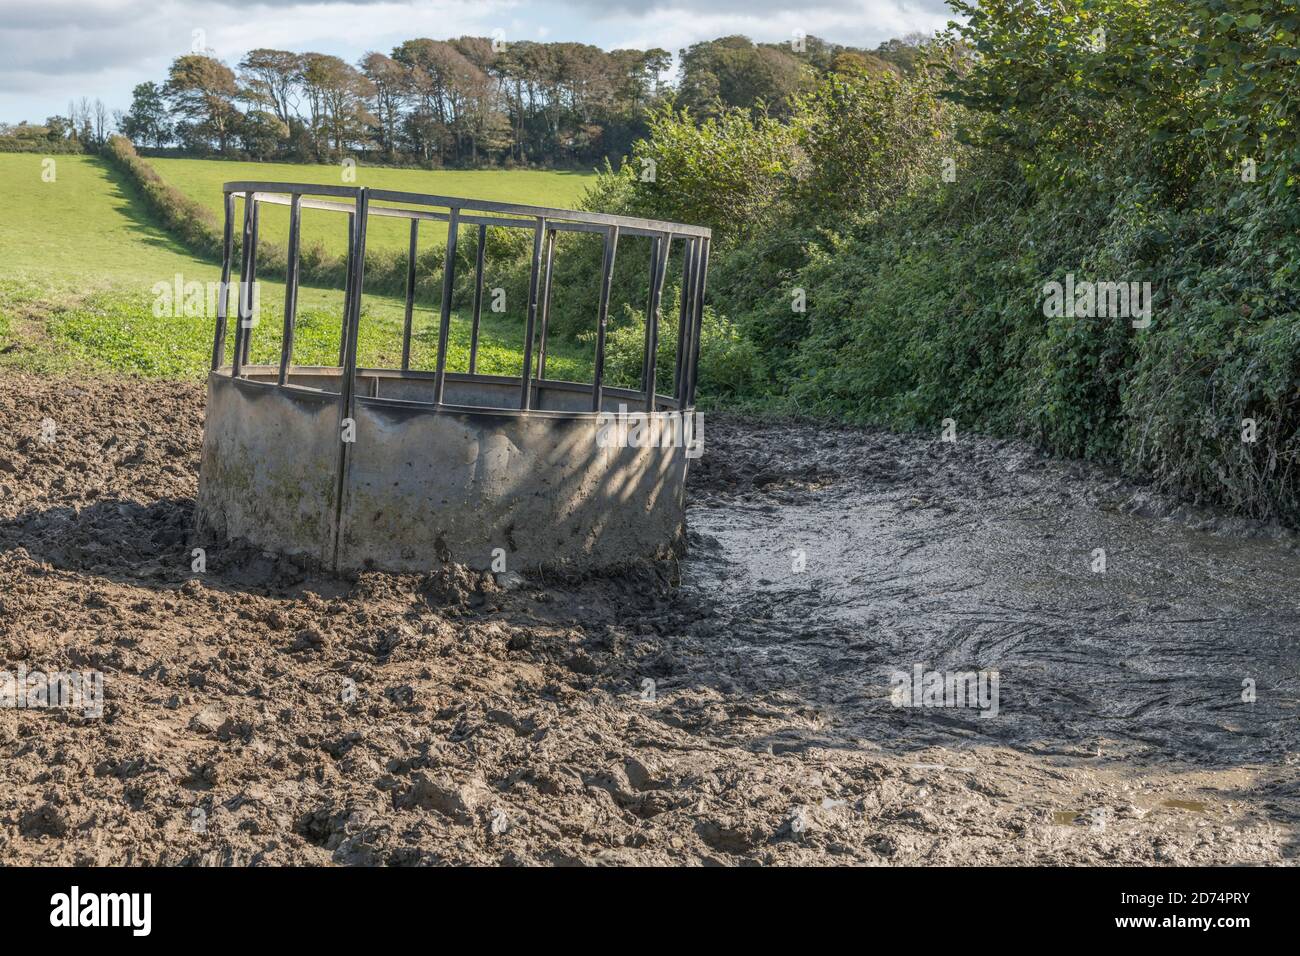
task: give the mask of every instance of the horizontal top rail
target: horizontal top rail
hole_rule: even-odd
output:
[[[223,184],[223,192],[230,193],[246,194],[250,192],[261,193],[333,196],[355,199],[359,195],[361,187],[343,186],[303,183],[292,183],[265,181],[234,181]]]
[[[538,217],[546,219],[548,228],[569,232],[604,232],[609,226],[617,226],[626,234],[649,236],[675,235],[710,239],[712,230],[704,227],[643,218],[437,195],[368,188],[370,202],[403,202],[421,205],[525,217],[529,219],[514,219],[460,215],[460,222],[515,228],[533,228]],[[224,193],[241,195],[256,194],[257,201],[288,205],[289,200],[274,197],[310,196],[329,196],[348,199],[354,203],[330,203],[324,200],[302,199],[303,207],[351,212],[362,187],[354,187],[276,182],[236,181],[224,183]],[[369,212],[374,215],[410,219],[449,220],[449,215],[395,207],[370,205]]]
[[[371,206],[368,214],[375,216],[425,221],[448,222],[450,217],[449,213],[443,213],[397,207]],[[508,218],[500,216],[478,216],[470,214],[461,214],[458,220],[463,224],[535,229],[535,219]],[[605,234],[607,226],[581,222],[548,221],[548,227],[563,232]],[[301,198],[300,203],[302,208],[326,210],[347,213],[355,213],[355,205],[323,199]],[[269,194],[254,190],[257,202],[275,205],[289,206],[292,202],[291,194]],[[664,233],[660,230],[640,229],[629,227],[621,231],[625,234],[648,237],[660,237]],[[245,197],[246,193],[232,191],[231,196]]]

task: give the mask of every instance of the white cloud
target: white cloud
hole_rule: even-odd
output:
[[[641,48],[657,46],[673,52],[700,41],[733,34],[742,34],[761,42],[784,42],[792,39],[796,31],[832,42],[851,46],[874,47],[887,40],[914,32],[932,33],[945,27],[950,18],[947,10],[926,6],[882,2],[871,4],[871,16],[864,16],[859,9],[839,9],[834,6],[787,9],[764,12],[730,12],[723,10],[696,12],[683,9],[667,9],[643,16],[621,18],[613,41],[607,46]]]

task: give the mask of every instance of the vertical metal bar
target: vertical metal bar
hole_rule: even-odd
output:
[[[245,293],[248,306],[246,319],[247,325],[243,341],[242,364],[249,364],[252,332],[258,318],[253,315],[254,306],[258,299],[255,295],[256,283],[257,256],[260,227],[260,206],[254,194],[253,201],[252,228],[248,262],[249,266]]]
[[[547,234],[547,242],[545,256],[545,267],[543,288],[541,294],[541,317],[539,341],[537,378],[539,382],[545,379],[546,348],[549,319],[554,254],[556,239],[556,230],[550,229]]]
[[[657,278],[656,274],[661,243],[661,238],[656,236],[651,241],[649,289],[645,313],[645,323],[643,349],[643,362],[640,380],[643,388],[648,376],[648,370],[650,362],[650,341],[652,322],[650,321],[654,306],[654,290]]]
[[[215,371],[223,364],[227,329],[227,320],[229,301],[229,286],[232,268],[233,248],[233,230],[235,199],[233,193],[225,193],[224,198],[224,218],[222,267],[217,306],[216,324],[211,368]]]
[[[611,226],[606,233],[598,314],[595,363],[593,378],[593,412],[602,411],[606,331],[614,265],[619,232],[619,226]]]
[[[350,225],[349,234],[350,245],[341,342],[344,354],[340,357],[341,376],[339,406],[339,456],[334,488],[332,536],[332,566],[337,568],[340,539],[340,527],[346,477],[351,455],[351,442],[342,441],[344,420],[355,419],[355,401],[359,323],[364,275],[364,256],[369,197],[367,188],[362,187],[356,193],[355,212],[349,216],[351,224],[355,219],[355,232]]]
[[[279,385],[285,385],[292,362],[298,289],[301,206],[301,194],[295,193],[291,196],[290,219],[285,285],[284,323],[283,327],[281,356],[278,380]]]
[[[661,299],[667,271],[667,265],[671,247],[672,234],[665,232],[657,246],[658,255],[653,273],[654,281],[651,290],[650,310],[647,319],[646,361],[644,382],[645,398],[645,410],[650,413],[655,411],[658,338]]]
[[[240,284],[237,293],[235,337],[232,354],[232,378],[238,378],[242,372],[244,349],[244,340],[248,331],[245,327],[247,281],[249,270],[249,260],[251,256],[253,208],[252,194],[245,193],[241,246]]]
[[[681,375],[682,389],[678,400],[683,408],[686,400],[686,388],[689,383],[689,374],[690,356],[695,348],[698,331],[695,319],[696,314],[701,302],[702,291],[701,280],[706,252],[707,241],[701,238],[696,240],[692,266],[690,296],[690,306],[685,318],[687,339],[683,350]]]
[[[338,366],[343,367],[345,363],[345,355],[348,347],[347,336],[347,331],[349,323],[348,310],[348,304],[352,298],[352,287],[354,268],[353,263],[354,255],[356,224],[356,213],[348,213],[348,220],[347,261],[345,273],[345,303],[341,327]]]
[[[673,382],[674,396],[680,409],[683,396],[683,371],[690,342],[689,330],[693,323],[692,300],[695,261],[700,240],[692,238],[687,240],[683,256],[683,270],[681,302],[678,320],[678,333],[675,357],[675,365]]]
[[[544,217],[538,217],[535,229],[528,295],[520,405],[520,410],[529,410],[531,406],[531,379],[533,343],[538,302],[537,302],[545,221]]]
[[[690,408],[694,407],[702,333],[702,327],[709,258],[709,253],[711,240],[706,238],[703,242],[700,265],[697,271],[697,278],[694,311],[695,313],[691,347],[691,353],[686,376],[687,388],[686,397],[686,407]]]
[[[480,224],[478,231],[478,243],[476,252],[475,281],[469,365],[469,374],[476,374],[478,342],[482,301],[484,266],[485,260],[486,224]]]
[[[443,286],[437,362],[435,378],[434,401],[436,405],[442,405],[444,397],[445,376],[450,330],[450,322],[454,284],[455,262],[459,222],[459,208],[452,207],[449,211],[448,230],[443,277]]]
[[[419,219],[413,218],[410,224],[408,266],[403,334],[401,369],[406,372],[410,367],[410,354],[414,303],[416,287],[418,234]]]
[[[343,376],[341,386],[341,417],[352,417],[356,378],[359,324],[364,273],[364,252],[369,199],[367,189],[363,186],[358,192],[356,200],[356,211],[348,218],[356,223],[355,233],[349,236],[355,239],[349,258],[350,269],[347,284],[347,299],[345,303],[343,342],[345,347],[341,365]]]

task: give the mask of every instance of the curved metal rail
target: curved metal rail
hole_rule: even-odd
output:
[[[243,200],[237,315],[230,378],[244,378],[249,363],[260,210],[263,203],[290,206],[283,333],[277,387],[295,388],[290,382],[299,279],[301,209],[333,210],[348,215],[348,252],[338,368],[342,371],[341,396],[343,409],[352,408],[357,378],[357,346],[363,290],[367,226],[371,216],[410,220],[401,374],[420,375],[410,369],[411,334],[417,284],[419,227],[421,221],[447,222],[437,354],[432,401],[419,404],[446,408],[444,396],[458,237],[462,227],[475,227],[477,241],[468,378],[476,378],[487,230],[498,228],[531,229],[533,239],[518,406],[500,406],[500,411],[530,412],[535,388],[545,384],[574,386],[545,379],[546,348],[556,235],[560,232],[592,233],[604,236],[590,413],[600,413],[603,401],[606,336],[613,273],[620,236],[649,237],[651,245],[647,317],[640,392],[646,411],[693,409],[711,232],[707,228],[640,218],[371,188],[271,182],[239,181],[224,184],[223,262],[212,356],[212,371],[224,368],[237,200]],[[663,292],[673,241],[685,243],[672,396],[656,391],[656,367]]]

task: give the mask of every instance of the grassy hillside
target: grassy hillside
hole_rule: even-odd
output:
[[[160,228],[156,226],[124,177],[94,156],[54,156],[54,182],[42,181],[43,155],[0,153],[0,177],[7,185],[0,203],[0,258],[6,278],[28,277],[59,286],[66,284],[76,291],[86,291],[109,284],[148,285],[179,270],[200,279],[217,276],[216,267],[194,258]]]
[[[147,160],[172,186],[221,215],[222,184],[227,181],[252,180],[364,186],[526,204],[572,208],[595,174],[560,171],[504,170],[426,170],[358,167],[354,183],[343,183],[341,167],[332,165],[243,162],[230,160],[152,159]],[[320,241],[331,254],[340,255],[346,250],[346,221],[341,214],[305,209],[303,220],[303,242]],[[402,220],[373,218],[368,229],[368,248],[379,250],[406,250],[409,226]],[[264,208],[262,235],[275,243],[287,243],[288,213],[284,207]],[[442,246],[445,230],[426,229],[425,243]]]
[[[7,338],[0,364],[47,369],[94,369],[147,375],[198,376],[206,369],[214,320],[211,315],[155,314],[158,287],[174,287],[178,274],[183,282],[216,283],[220,267],[190,255],[152,220],[129,182],[97,156],[58,156],[54,182],[42,182],[40,155],[0,154],[0,173],[10,185],[0,216],[0,338]],[[341,289],[302,287],[294,361],[302,364],[335,363],[342,302]],[[403,301],[387,296],[365,296],[360,348],[363,365],[393,365],[399,362]],[[486,373],[518,374],[523,340],[522,301],[502,315],[484,311],[479,368]],[[253,360],[271,361],[278,353],[282,322],[283,283],[263,280],[261,284],[262,324],[254,336]],[[431,368],[436,358],[437,297],[421,296],[416,309],[412,364],[420,368]],[[589,377],[591,361],[586,349],[556,341],[551,344],[548,370],[554,377]],[[455,314],[449,368],[464,369],[468,363],[469,321],[460,313]]]

